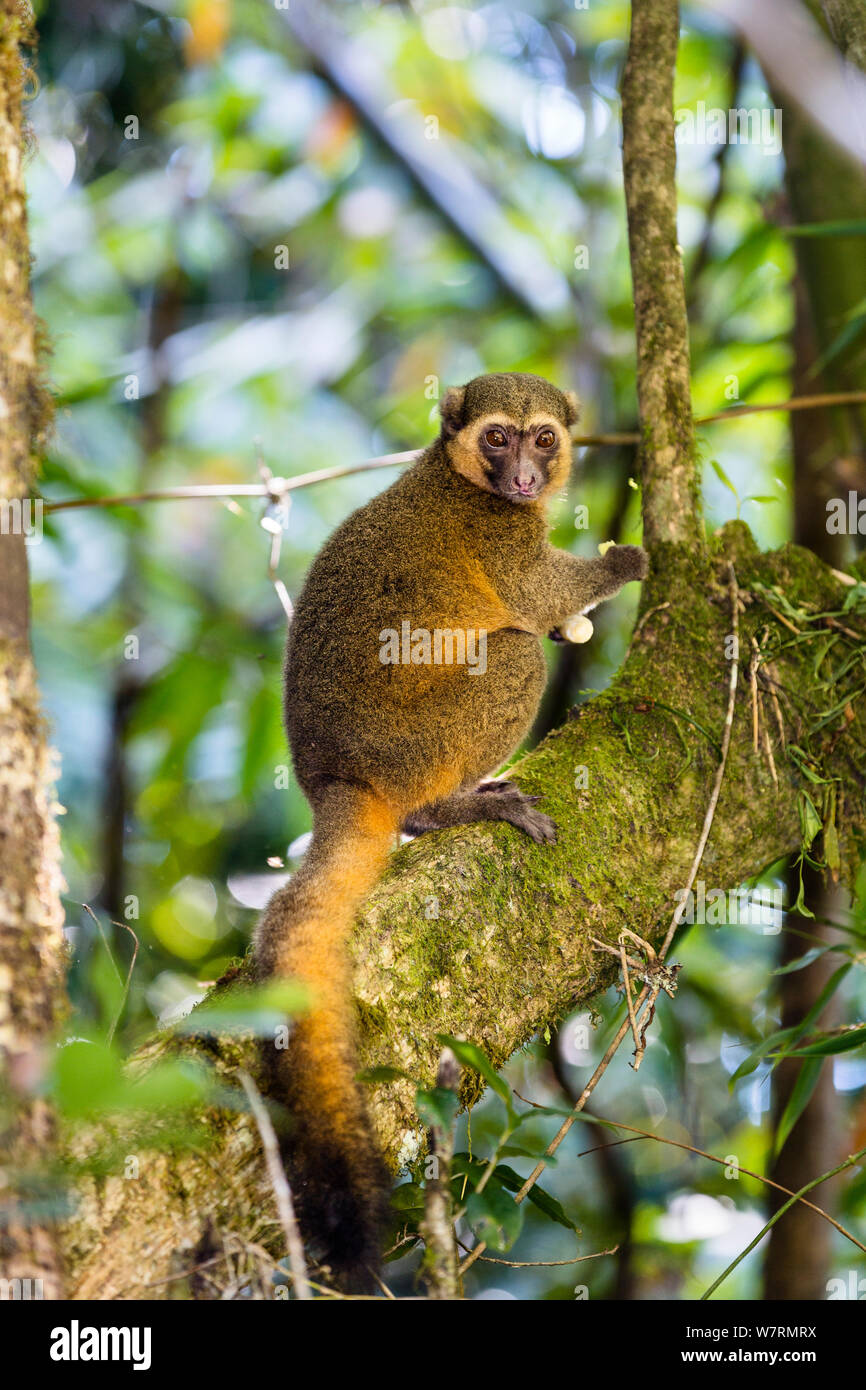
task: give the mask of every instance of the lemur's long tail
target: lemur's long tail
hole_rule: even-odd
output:
[[[348,783],[333,783],[315,800],[313,841],[299,871],[269,900],[256,934],[256,958],[260,975],[298,978],[310,987],[313,1008],[295,1023],[288,1047],[281,1050],[265,1040],[270,1093],[290,1110],[292,1123],[286,1147],[302,1225],[340,1286],[349,1290],[368,1287],[379,1264],[390,1183],[374,1139],[356,1079],[355,1021],[347,943],[358,906],[380,877],[399,828],[395,813],[374,793]]]

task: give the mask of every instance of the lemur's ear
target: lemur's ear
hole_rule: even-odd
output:
[[[579,399],[576,393],[571,390],[563,392],[566,403],[567,410],[566,423],[569,427],[573,426],[579,418],[581,409]]]
[[[440,412],[442,420],[442,433],[449,437],[454,435],[463,427],[463,409],[465,393],[465,387],[450,387],[446,391],[440,403]]]

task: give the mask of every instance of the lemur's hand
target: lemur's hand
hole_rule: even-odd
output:
[[[603,562],[619,585],[635,580],[641,580],[646,577],[649,567],[649,557],[643,547],[632,545],[617,545],[610,541],[600,543],[598,548]],[[547,635],[555,642],[579,644],[587,642],[593,635],[593,625],[585,613],[575,613]]]
[[[615,576],[625,583],[634,580],[643,580],[647,576],[649,568],[649,557],[642,547],[634,545],[610,545],[604,549],[603,558]]]

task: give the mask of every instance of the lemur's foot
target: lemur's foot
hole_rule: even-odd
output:
[[[458,792],[438,802],[418,808],[405,818],[402,827],[405,833],[415,835],[450,826],[486,821],[505,821],[524,832],[537,844],[556,843],[556,825],[550,817],[534,808],[540,797],[526,795],[512,782],[504,779],[481,783],[476,789]]]
[[[557,840],[557,825],[550,816],[537,810],[529,803],[539,798],[526,798],[523,802],[510,806],[507,815],[503,815],[503,819],[525,833],[537,844],[555,844]]]
[[[507,780],[482,782],[473,794],[477,796],[496,795],[496,818],[504,820],[526,833],[537,844],[556,843],[557,827],[552,818],[534,808],[541,798],[523,793],[514,783]]]

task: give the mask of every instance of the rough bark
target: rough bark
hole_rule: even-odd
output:
[[[866,73],[866,9],[861,0],[822,0],[822,7],[833,37],[843,56]]]
[[[866,354],[864,334],[840,351],[834,350],[854,308],[866,299],[866,263],[862,237],[798,237],[794,240],[798,269],[804,285],[817,357],[828,354],[819,382],[812,375],[805,384],[808,390],[853,391],[862,389]],[[835,147],[792,102],[783,107],[783,122],[787,193],[794,225],[866,219],[866,170]],[[812,525],[824,523],[826,498],[847,492],[852,455],[862,463],[866,456],[866,407],[850,406],[828,412],[834,429],[822,454],[813,454],[806,485],[812,488]]]
[[[59,844],[55,819],[54,768],[40,711],[36,677],[29,646],[28,569],[23,517],[15,509],[29,493],[32,475],[32,445],[49,414],[38,361],[38,334],[30,297],[30,263],[23,181],[22,96],[27,75],[19,47],[31,39],[27,7],[5,0],[0,7],[0,398],[0,499],[4,518],[0,534],[0,1054],[3,1071],[0,1257],[4,1279],[41,1280],[45,1299],[59,1296],[61,1267],[56,1230],[44,1214],[52,1189],[47,1167],[54,1141],[54,1123],[48,1104],[37,1096],[45,1058],[63,1001],[63,946]]]

